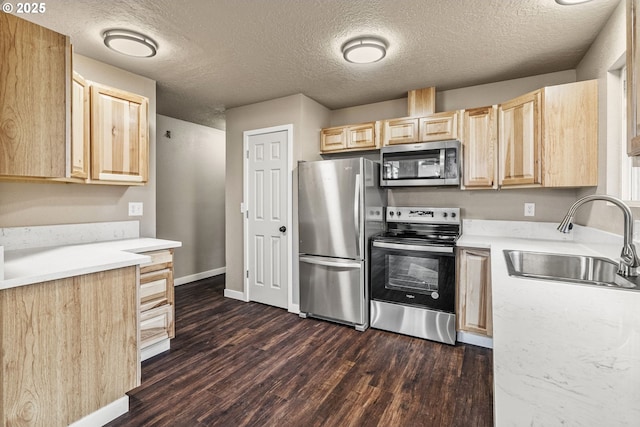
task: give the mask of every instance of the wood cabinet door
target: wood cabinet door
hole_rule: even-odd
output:
[[[383,146],[418,142],[419,118],[402,118],[400,119],[387,120],[383,122]]]
[[[484,249],[459,248],[457,256],[458,271],[457,308],[458,330],[474,333],[490,337],[492,336],[492,309],[491,286],[490,250]]]
[[[348,138],[346,126],[327,128],[321,130],[321,153],[339,151],[343,150],[347,148],[347,138]]]
[[[636,156],[640,155],[640,108],[638,108],[638,101],[640,101],[640,67],[638,67],[638,61],[640,61],[640,45],[639,41],[640,33],[640,26],[637,21],[638,17],[638,10],[640,7],[640,0],[627,0],[626,5],[626,42],[627,46],[626,55],[627,85],[627,152],[628,156]]]
[[[146,183],[148,176],[148,101],[145,97],[93,83],[91,87],[91,178],[97,180]]]
[[[69,138],[67,117],[70,109],[71,73],[71,58],[69,38],[65,36],[7,13],[0,13],[0,175],[63,178],[67,172],[66,152]]]
[[[472,109],[463,110],[462,117],[463,122],[461,135],[463,158],[463,188],[497,188],[497,105]]]
[[[141,349],[152,345],[164,340],[170,338],[174,329],[174,318],[173,307],[169,305],[165,305],[140,313],[140,347]]]
[[[458,138],[458,111],[446,112],[433,114],[419,119],[419,141],[422,142],[438,141]]]
[[[499,130],[498,134],[499,154],[499,185],[503,187],[527,185],[541,185],[541,91],[537,90],[514,99],[499,106]]]
[[[347,132],[347,147],[351,149],[373,149],[377,148],[376,139],[376,126],[375,122],[372,122],[359,125],[349,126]]]
[[[84,78],[77,73],[73,72],[71,116],[71,176],[85,179],[89,177],[90,123],[89,86]]]
[[[133,266],[6,289],[0,291],[0,336],[2,340],[3,354],[0,370],[3,391],[0,395],[0,418],[3,426],[67,426],[119,399],[127,392],[140,385],[140,367],[137,344],[138,340],[137,325],[138,314],[136,297],[137,267]]]
[[[596,186],[598,182],[598,80],[589,80],[560,85],[545,87],[542,93],[543,116],[542,137],[542,186],[547,187],[565,187]]]

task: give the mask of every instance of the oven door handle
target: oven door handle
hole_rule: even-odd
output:
[[[331,261],[314,257],[304,256],[299,256],[299,261],[305,263],[326,266],[330,267],[347,268],[361,268],[361,264],[359,262],[349,261]]]
[[[414,251],[422,252],[441,253],[454,253],[454,247],[429,246],[417,245],[402,244],[382,242],[378,241],[374,241],[372,246],[381,248]]]

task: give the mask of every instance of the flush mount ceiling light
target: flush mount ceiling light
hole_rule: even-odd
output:
[[[342,46],[342,52],[345,59],[349,62],[361,64],[377,62],[378,61],[385,57],[387,46],[385,42],[377,38],[369,37],[364,38],[359,38],[349,41]]]
[[[557,3],[561,5],[574,5],[584,3],[591,1],[592,0],[555,0],[556,2]]]
[[[107,47],[119,53],[135,57],[155,57],[158,47],[157,43],[145,35],[130,30],[114,29],[112,30],[108,30],[103,33],[104,42]]]

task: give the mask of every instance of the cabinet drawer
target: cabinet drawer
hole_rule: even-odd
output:
[[[374,149],[377,147],[376,138],[376,123],[374,122],[355,126],[350,126],[348,129],[348,138],[347,142],[348,148],[361,149],[369,148]]]
[[[321,152],[343,150],[347,148],[347,127],[335,127],[333,128],[328,128],[322,129],[321,134]]]
[[[141,275],[140,282],[140,310],[144,311],[166,304],[171,303],[173,298],[171,298],[172,292],[172,274],[170,269],[165,269],[157,272],[148,273]]]
[[[420,127],[420,141],[424,142],[454,139],[458,139],[458,111],[454,112],[447,112],[434,114],[427,117],[420,118],[419,129]]]
[[[383,145],[391,145],[398,144],[413,143],[418,141],[418,130],[419,122],[417,118],[406,118],[400,119],[388,120],[384,122],[383,139]]]
[[[145,312],[140,314],[140,347],[143,348],[168,338],[172,338],[174,334],[173,306],[169,305],[165,305]]]
[[[140,270],[141,274],[164,269],[172,267],[173,255],[173,250],[159,250],[161,251],[147,252],[143,254],[151,257],[151,262],[147,264],[141,265]]]

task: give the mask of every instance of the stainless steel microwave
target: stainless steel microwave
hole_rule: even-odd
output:
[[[380,186],[433,186],[460,185],[460,177],[461,169],[460,165],[461,143],[457,140],[448,140],[444,141],[389,146],[381,148],[381,165]]]

